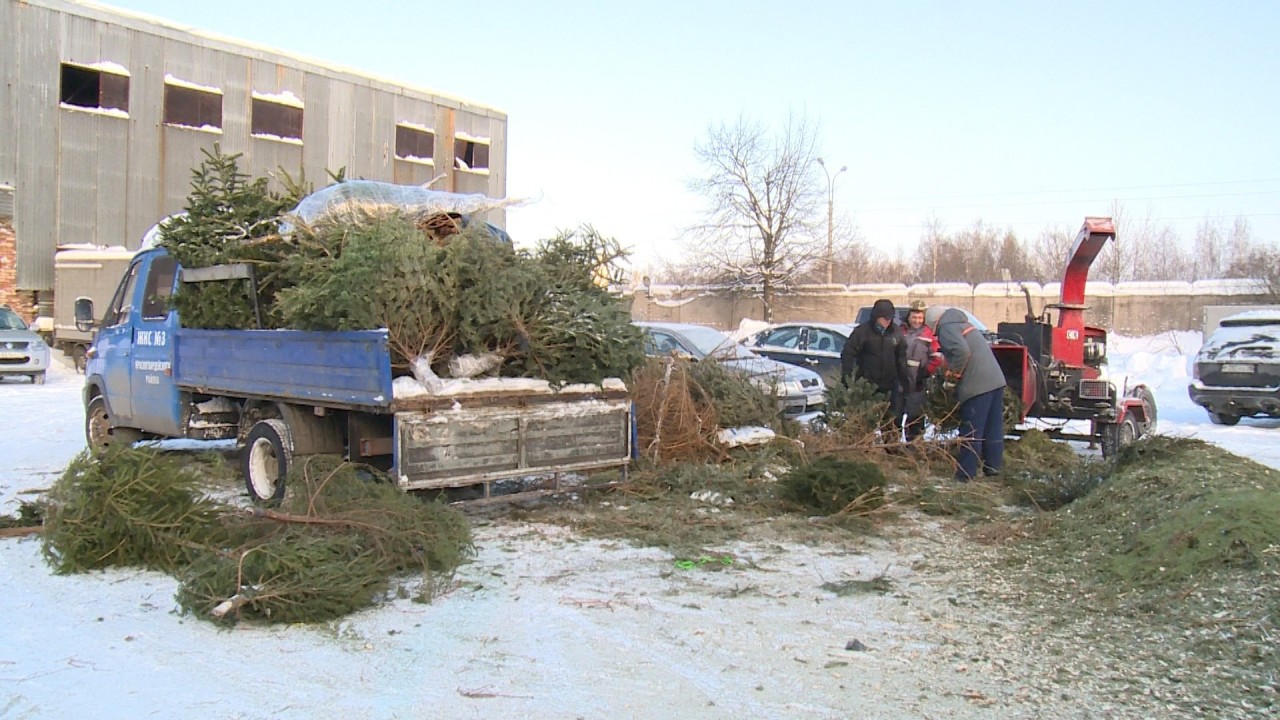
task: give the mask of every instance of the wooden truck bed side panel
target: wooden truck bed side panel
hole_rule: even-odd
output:
[[[544,471],[557,472],[594,469],[628,465],[631,455],[631,405],[628,399],[574,400],[528,404],[400,412],[396,414],[396,445],[398,483],[407,490],[462,486],[488,480],[531,475]]]

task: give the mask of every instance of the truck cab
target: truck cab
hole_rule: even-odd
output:
[[[169,306],[177,281],[177,263],[163,249],[152,249],[136,254],[97,325],[96,339],[86,358],[85,402],[88,409],[87,422],[92,426],[86,430],[90,441],[104,444],[117,433],[135,441],[142,433],[167,436],[182,435],[184,431],[179,389],[173,379],[174,352],[172,342],[177,325],[177,315]],[[76,304],[77,323],[83,326],[94,317],[92,299],[82,298]]]

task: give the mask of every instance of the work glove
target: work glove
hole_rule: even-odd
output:
[[[943,387],[949,389],[953,389],[961,379],[961,374],[947,369],[944,374],[944,380]]]

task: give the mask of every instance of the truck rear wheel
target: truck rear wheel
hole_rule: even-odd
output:
[[[285,496],[286,477],[292,464],[292,439],[287,425],[279,419],[266,419],[258,422],[252,427],[247,437],[242,455],[242,471],[250,497],[256,503],[267,506],[278,506]]]

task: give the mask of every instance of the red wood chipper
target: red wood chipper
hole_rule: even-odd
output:
[[[1154,429],[1157,415],[1154,394],[1143,384],[1119,389],[1105,375],[1107,331],[1084,324],[1085,290],[1089,269],[1107,240],[1115,240],[1114,223],[1107,217],[1088,217],[1069,250],[1059,302],[1046,305],[1038,316],[1033,310],[1030,292],[1023,286],[1028,306],[1024,323],[1000,322],[992,348],[1006,377],[1010,389],[1021,401],[1019,422],[1031,420],[1062,420],[1044,430],[1053,438],[1100,443],[1104,457],[1109,457],[1120,448]],[[1089,421],[1089,433],[1068,430],[1067,421]],[[1051,324],[1051,310],[1057,314],[1056,324]]]

